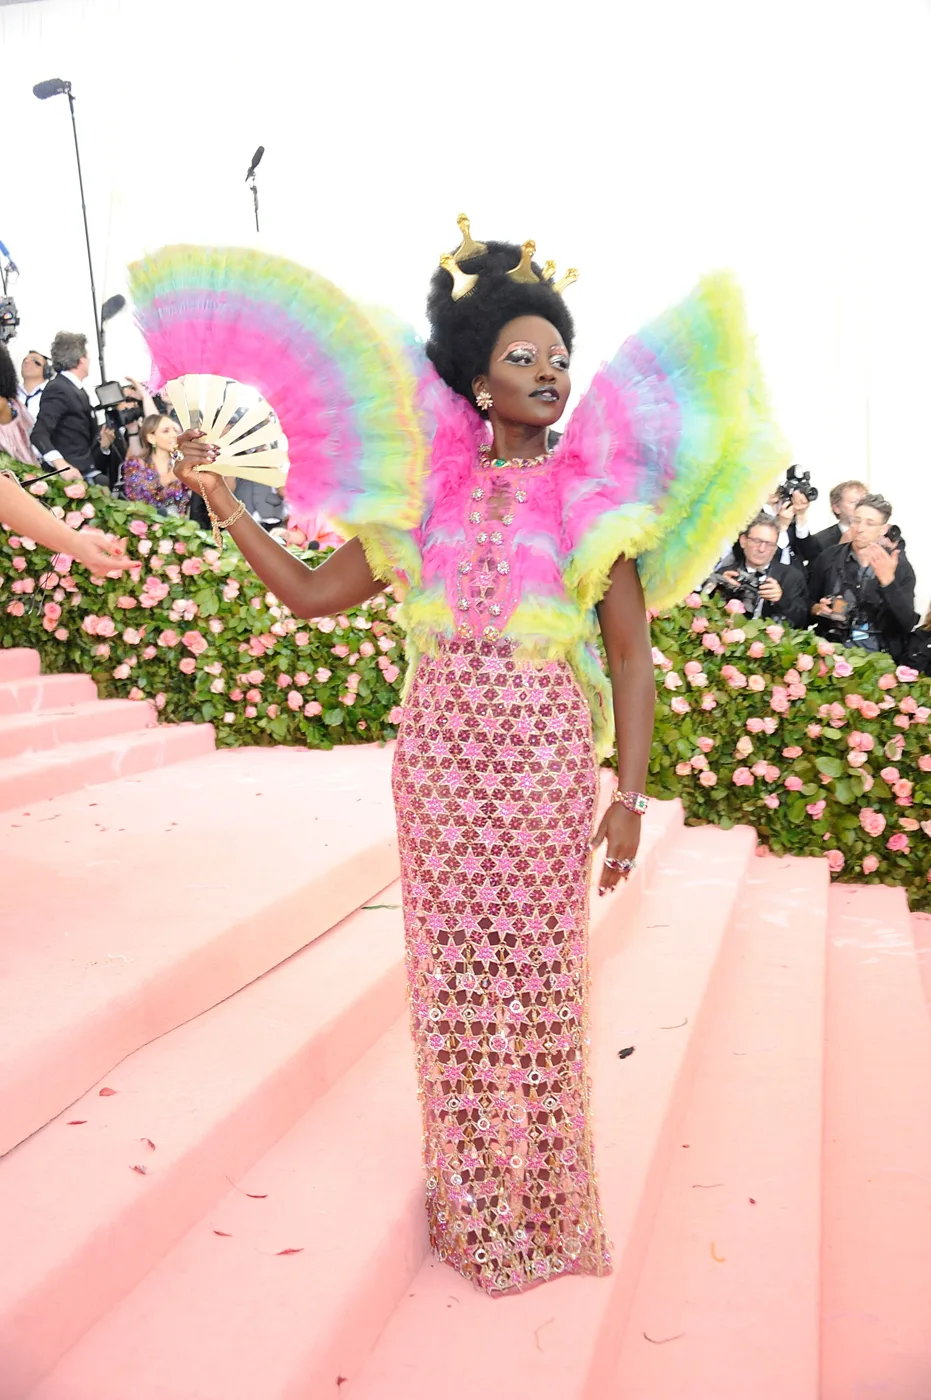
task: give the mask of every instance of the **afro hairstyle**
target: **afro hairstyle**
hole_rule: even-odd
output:
[[[487,252],[461,261],[459,267],[465,274],[478,274],[479,280],[470,293],[456,301],[452,300],[452,275],[440,266],[432,276],[427,303],[430,334],[425,351],[443,380],[476,407],[471,381],[488,370],[492,351],[502,328],[516,317],[531,315],[542,317],[555,325],[567,349],[572,352],[574,323],[561,295],[547,282],[530,283],[518,282],[506,275],[520,263],[522,249],[513,243],[488,242]],[[541,268],[534,262],[532,266],[539,277]]]

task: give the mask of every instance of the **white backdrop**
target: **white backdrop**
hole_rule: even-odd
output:
[[[580,267],[583,278],[570,294],[578,325],[577,384],[640,322],[686,291],[699,272],[727,265],[742,279],[779,414],[799,459],[823,490],[815,523],[827,523],[827,486],[858,475],[891,497],[919,574],[919,607],[931,591],[931,542],[926,539],[931,217],[926,191],[931,133],[931,16],[922,0],[704,0],[583,0],[576,4],[440,6],[435,0],[263,6],[254,0],[40,0],[0,7],[1,112],[6,152],[0,234],[22,270],[15,292],[23,322],[12,351],[46,347],[56,329],[92,326],[70,125],[65,97],[37,102],[31,85],[59,75],[74,83],[99,299],[124,289],[126,261],[166,241],[257,242],[244,174],[255,146],[268,148],[259,172],[263,245],[315,266],[356,295],[420,323],[427,277],[440,251],[455,245],[455,215],[467,209],[477,237],[536,238],[540,256]],[[147,373],[145,349],[124,312],[108,330],[108,373]]]

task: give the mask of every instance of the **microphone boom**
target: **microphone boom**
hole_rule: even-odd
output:
[[[246,181],[250,180],[254,176],[256,169],[262,158],[265,150],[264,146],[260,145],[255,152],[246,177]]]

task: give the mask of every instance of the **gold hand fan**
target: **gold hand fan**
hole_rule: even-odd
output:
[[[220,447],[221,451],[212,468],[225,476],[249,479],[274,487],[284,485],[288,467],[287,440],[269,403],[255,390],[221,376],[202,374],[190,374],[168,382],[164,392],[172,404],[182,429],[198,428],[205,433],[207,441]]]

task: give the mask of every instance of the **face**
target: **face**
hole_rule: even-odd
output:
[[[842,494],[837,513],[838,520],[845,529],[852,523],[857,504],[865,493],[861,487],[849,487]]]
[[[871,544],[878,542],[885,533],[887,523],[880,512],[872,507],[858,506],[854,511],[851,529],[851,543],[856,550],[863,550]]]
[[[149,442],[155,449],[162,449],[170,453],[176,449],[178,434],[176,426],[170,418],[162,417],[154,432],[149,435]]]
[[[752,526],[748,532],[740,536],[740,543],[749,567],[757,570],[765,568],[771,563],[777,547],[778,533],[775,528],[758,524]]]
[[[493,349],[488,371],[473,382],[473,391],[485,388],[490,392],[497,417],[503,421],[538,427],[547,427],[557,422],[565,410],[571,387],[569,372],[569,354],[556,328],[541,316],[522,316],[504,325]]]
[[[21,376],[23,380],[41,378],[43,374],[44,361],[42,357],[30,351],[24,359],[21,366]]]
[[[77,364],[74,370],[75,375],[82,380],[88,376],[89,372],[89,358],[86,353]]]

